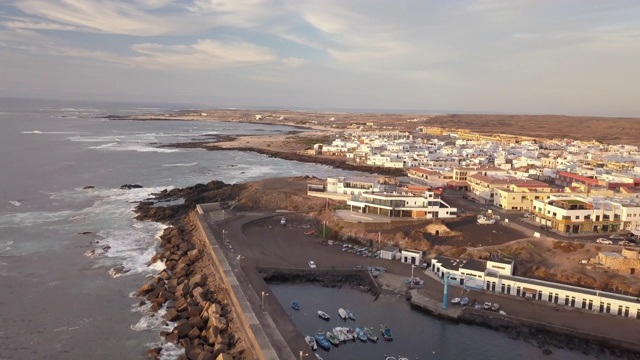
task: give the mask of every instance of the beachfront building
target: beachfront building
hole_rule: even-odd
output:
[[[312,196],[325,197],[340,200],[345,200],[350,199],[355,196],[357,197],[368,192],[391,192],[395,190],[398,182],[392,178],[370,176],[372,177],[328,177],[325,184],[309,184],[307,188],[307,194]]]
[[[423,168],[421,167],[416,167],[407,169],[407,174],[409,178],[411,183],[435,187],[443,187],[447,186],[448,182],[452,180],[453,176],[451,172],[446,172]]]
[[[457,209],[450,206],[442,200],[433,192],[425,192],[421,195],[417,195],[410,193],[392,193],[379,192],[375,193],[364,193],[347,201],[352,211],[375,214],[399,220],[418,219],[453,218],[457,216]]]
[[[521,297],[531,300],[544,301],[563,306],[568,306],[586,310],[631,318],[640,319],[640,303],[636,297],[622,295],[608,292],[517,276],[513,275],[513,261],[509,259],[494,258],[486,261],[470,259],[457,259],[439,255],[432,259],[429,270],[435,272],[441,278],[449,274],[450,285],[454,284],[470,288],[480,288],[486,291]],[[637,252],[630,251],[624,258],[638,257]],[[612,263],[616,260],[607,259]]]
[[[414,265],[418,265],[422,262],[423,252],[418,250],[404,249],[401,252],[401,262],[408,264]]]

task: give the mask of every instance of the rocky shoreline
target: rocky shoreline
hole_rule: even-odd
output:
[[[194,215],[195,204],[232,198],[243,186],[228,185],[218,181],[213,181],[207,184],[200,184],[182,189],[164,190],[136,207],[136,220],[153,221],[172,225],[163,232],[158,250],[149,263],[164,261],[166,268],[141,287],[136,294],[140,299],[139,306],[150,305],[150,311],[158,316],[160,310],[165,309],[163,325],[175,324],[171,330],[160,334],[166,341],[181,346],[185,352],[179,359],[190,360],[206,360],[213,359],[236,360],[253,358],[246,354],[247,348],[239,335],[241,332],[233,315],[233,309],[223,286],[217,277],[207,257],[203,256],[204,250],[199,240]],[[157,202],[181,197],[185,200],[182,204],[169,206],[154,206]],[[148,349],[147,355],[153,359],[159,359],[163,348]]]

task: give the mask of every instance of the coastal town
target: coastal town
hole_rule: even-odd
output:
[[[640,153],[637,146],[565,139],[545,139],[503,134],[497,135],[415,125],[414,129],[395,129],[368,122],[337,125],[330,119],[326,125],[304,123],[312,128],[281,136],[243,136],[195,145],[210,150],[236,149],[301,161],[330,164],[339,169],[362,169],[362,175],[268,180],[240,189],[235,184],[222,194],[198,195],[198,211],[194,220],[198,229],[190,242],[203,253],[211,253],[209,278],[220,277],[240,322],[235,323],[250,340],[245,348],[231,353],[249,358],[294,358],[298,351],[308,351],[309,338],[321,341],[318,334],[300,334],[281,303],[268,297],[270,280],[319,282],[336,286],[346,278],[373,293],[388,292],[405,294],[412,307],[437,317],[511,331],[524,327],[552,333],[560,339],[578,338],[599,344],[623,357],[637,353],[637,336],[632,330],[612,339],[611,328],[633,328],[640,315],[638,270],[640,266]],[[190,340],[182,344],[189,359],[203,354],[222,354]],[[152,202],[138,209],[142,219],[162,220]],[[170,201],[194,195],[187,189],[157,197],[156,201]],[[269,117],[290,125],[304,126],[281,115]],[[177,342],[192,331],[184,325],[180,336],[168,334]],[[262,114],[249,122],[263,122]],[[260,240],[269,231],[269,242]],[[289,256],[283,257],[280,250],[287,249]],[[553,351],[541,344],[544,353]],[[181,316],[172,312],[173,320]]]

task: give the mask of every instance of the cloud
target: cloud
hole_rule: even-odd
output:
[[[308,60],[307,60],[300,58],[292,57],[282,58],[281,60],[284,64],[290,67],[298,67],[308,63]]]
[[[132,63],[141,66],[159,69],[163,68],[168,69],[175,68],[197,70],[227,68],[259,65],[277,61],[278,57],[272,50],[255,44],[244,42],[224,42],[212,40],[200,40],[192,45],[178,45],[170,46],[152,43],[135,44],[132,49],[140,55],[131,58]]]

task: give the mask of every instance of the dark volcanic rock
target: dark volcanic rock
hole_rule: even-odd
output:
[[[125,184],[121,186],[120,189],[126,190],[131,189],[143,188],[143,186],[138,184]]]

